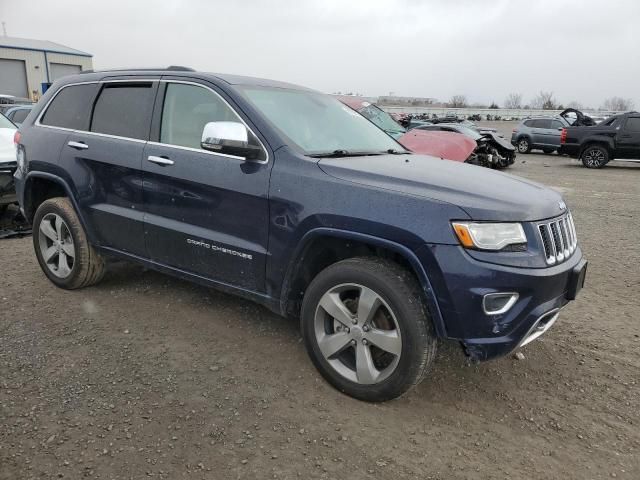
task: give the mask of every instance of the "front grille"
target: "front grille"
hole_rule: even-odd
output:
[[[538,228],[547,264],[551,265],[563,262],[571,256],[577,247],[577,240],[572,214],[568,213],[563,216],[558,217],[550,221],[543,222],[538,224]]]

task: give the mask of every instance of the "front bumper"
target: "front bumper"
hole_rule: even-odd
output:
[[[470,256],[462,247],[450,245],[428,245],[419,250],[419,256],[429,275],[443,321],[442,331],[446,338],[458,340],[462,343],[467,354],[476,360],[487,360],[505,355],[541,335],[556,321],[559,310],[575,297],[584,280],[585,260],[579,247],[566,262],[547,268],[530,268],[510,267],[479,261]],[[482,301],[485,294],[500,292],[517,292],[520,296],[511,309],[500,315],[488,315],[483,312]]]

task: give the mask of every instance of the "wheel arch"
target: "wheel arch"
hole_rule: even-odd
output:
[[[62,178],[54,174],[46,172],[33,171],[28,173],[25,179],[22,197],[22,207],[24,216],[30,222],[32,222],[37,208],[45,201],[51,198],[62,196],[67,197],[70,201],[88,237],[92,237],[80,209],[72,190],[69,184]]]
[[[588,138],[584,140],[580,148],[579,158],[581,158],[584,152],[590,147],[596,145],[604,147],[607,151],[610,157],[614,151],[613,140],[605,138],[598,137]]]
[[[360,256],[380,256],[394,260],[411,271],[419,282],[436,334],[440,337],[446,337],[446,331],[442,315],[429,276],[416,255],[410,248],[390,240],[362,233],[324,227],[320,227],[307,232],[302,238],[292,256],[288,266],[280,296],[280,309],[284,315],[294,317],[298,315],[304,293],[311,280],[322,270],[332,264],[345,259]],[[314,245],[321,245],[319,249],[313,249]]]

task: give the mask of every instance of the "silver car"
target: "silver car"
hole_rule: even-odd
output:
[[[561,115],[556,117],[534,117],[525,119],[512,131],[511,144],[515,146],[519,153],[527,153],[533,149],[538,149],[547,154],[553,153],[559,149],[561,132],[563,128],[570,125]]]

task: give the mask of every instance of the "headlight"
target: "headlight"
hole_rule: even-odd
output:
[[[500,250],[509,245],[518,244],[526,244],[526,236],[520,223],[485,223],[463,222],[453,222],[452,226],[461,244],[466,248],[473,248],[485,250]]]

